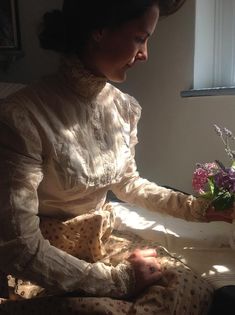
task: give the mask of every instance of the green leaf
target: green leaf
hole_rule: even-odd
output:
[[[207,179],[208,180],[209,192],[211,195],[212,196],[214,196],[216,187],[214,181],[212,177]]]
[[[213,199],[213,196],[210,191],[208,192],[206,192],[200,195],[202,197],[206,199],[210,199],[209,200]]]
[[[234,202],[234,195],[231,195],[229,192],[225,191],[220,191],[217,196],[213,199],[212,204],[214,206],[215,210],[219,211],[223,211],[232,207]]]

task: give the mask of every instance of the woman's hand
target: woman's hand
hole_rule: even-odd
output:
[[[146,249],[144,250],[136,249],[127,259],[131,265],[134,271],[136,284],[135,291],[134,293],[137,294],[144,290],[145,288],[158,282],[162,276],[161,266],[158,262],[156,256],[157,258],[156,250],[154,249]]]
[[[232,223],[235,218],[235,212],[234,208],[232,208],[227,210],[219,211],[214,209],[214,207],[210,207],[207,211],[205,216],[208,222],[215,221],[224,221],[228,223]]]

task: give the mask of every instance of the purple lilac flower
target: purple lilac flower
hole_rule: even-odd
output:
[[[223,131],[226,136],[230,138],[231,138],[233,134],[232,133],[231,131],[226,128],[223,128]]]
[[[215,131],[221,138],[222,136],[222,132],[220,128],[215,124],[214,125]]]
[[[233,168],[228,168],[225,173],[224,171],[218,172],[215,176],[214,174],[214,179],[217,187],[220,189],[227,190],[231,193],[235,193],[235,169]]]
[[[235,158],[235,152],[232,150],[231,145],[231,141],[234,141],[235,139],[232,132],[228,129],[224,127],[225,128],[221,128],[214,124],[215,131],[220,137],[225,147],[225,151],[228,156],[231,160],[234,160]]]
[[[235,193],[235,169],[233,168],[229,168],[228,170],[228,174],[230,178],[231,184],[232,184],[231,187],[231,191],[229,191]]]
[[[229,158],[233,160],[235,157],[234,151],[231,151],[230,147],[229,149],[225,149],[225,151],[229,157]]]

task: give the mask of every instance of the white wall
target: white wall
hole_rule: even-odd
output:
[[[235,132],[235,96],[180,98],[180,91],[191,88],[193,77],[194,22],[194,0],[188,0],[180,11],[159,23],[154,37],[150,40],[149,57],[147,64],[140,65],[129,74],[128,81],[124,84],[123,88],[135,96],[140,102],[143,109],[142,117],[139,129],[139,139],[140,143],[137,147],[137,161],[140,174],[163,185],[170,185],[191,193],[191,183],[192,173],[197,162],[207,162],[219,159],[224,162],[229,163],[220,139],[215,133],[213,127],[214,122]]]
[[[214,123],[228,128],[235,132],[234,118],[235,114],[235,97],[229,96],[180,98],[180,90],[191,88],[193,76],[194,17],[194,0],[188,0],[182,9],[174,15],[160,22],[154,35],[150,41],[149,54],[149,61],[136,67],[129,72],[127,82],[119,86],[137,98],[143,109],[142,117],[139,127],[139,143],[137,147],[137,162],[141,175],[161,184],[170,185],[186,191],[191,192],[191,176],[196,162],[212,161],[216,158],[228,163],[222,144],[212,128]],[[20,8],[22,27],[23,47],[26,53],[25,58],[15,63],[8,74],[0,74],[0,80],[23,81],[27,82],[55,69],[58,61],[53,54],[40,50],[35,35],[35,29],[41,15],[48,9],[60,6],[61,0],[50,0],[50,7],[47,1],[29,0],[21,0]]]

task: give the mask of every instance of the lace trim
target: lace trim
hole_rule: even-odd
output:
[[[60,69],[61,74],[65,79],[67,83],[72,88],[82,97],[87,100],[96,97],[101,91],[105,87],[107,80],[105,77],[98,77],[94,75],[88,70],[84,67],[80,60],[75,56],[69,57],[71,58],[62,57]]]
[[[212,203],[208,200],[201,198],[196,198],[196,205],[195,210],[193,207],[192,210],[192,214],[195,218],[200,220],[201,221],[207,221],[206,218],[206,213],[211,204]]]
[[[135,287],[135,276],[134,271],[130,264],[126,262],[116,266],[116,267],[112,269],[111,274],[113,280],[116,285],[118,291],[114,292],[113,291],[113,296],[116,297],[122,297],[126,298],[131,297],[134,291]]]

